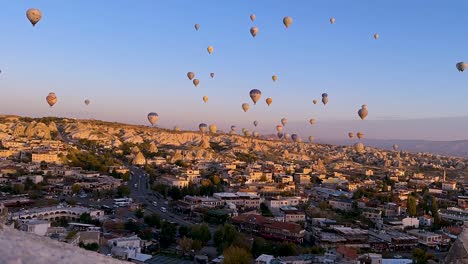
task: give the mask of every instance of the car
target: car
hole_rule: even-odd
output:
[[[155,201],[153,202],[153,206],[157,206],[158,203]]]

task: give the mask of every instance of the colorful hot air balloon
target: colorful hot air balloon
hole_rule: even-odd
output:
[[[209,127],[209,129],[210,133],[215,134],[217,131],[217,126],[213,124],[212,123]]]
[[[284,133],[284,138],[285,140],[289,140],[291,138],[290,134],[286,133],[285,135]]]
[[[257,131],[253,132],[253,136],[256,138],[258,138],[260,134],[258,133],[260,132],[255,132]]]
[[[312,136],[309,136],[308,138],[310,143],[311,141],[311,144],[314,140],[314,137]]]
[[[280,140],[283,136],[283,133],[279,132],[278,131],[277,135]]]
[[[50,92],[46,98],[46,100],[50,107],[51,107],[56,104],[57,100],[58,100],[56,94],[54,92]]]
[[[254,21],[256,19],[256,15],[255,14],[251,14],[250,17],[251,21]]]
[[[316,120],[312,118],[312,119],[309,120],[309,122],[312,126],[313,125],[316,123]]]
[[[328,102],[328,94],[327,93],[323,93],[322,96],[322,102],[325,106]]]
[[[214,78],[215,74],[216,73],[210,73],[210,77],[213,78]]]
[[[251,35],[254,37],[256,37],[257,34],[259,30],[258,27],[251,27],[250,30]]]
[[[83,102],[87,105],[91,104],[90,103],[90,100],[88,99],[87,99]]]
[[[246,133],[244,132],[248,130],[247,128],[242,128],[242,133]]]
[[[197,32],[199,30],[200,26],[199,24],[195,24],[194,26]]]
[[[456,64],[456,67],[459,72],[463,72],[467,67],[468,69],[468,63],[462,62],[460,62]]]
[[[330,19],[330,23],[333,24],[335,23],[335,18],[333,17],[331,18]]]
[[[34,26],[41,20],[42,16],[42,14],[40,10],[38,9],[32,8],[27,10],[26,15],[31,24]]]
[[[375,33],[373,36],[375,40],[376,38],[376,40],[380,38],[378,37],[380,37],[378,33]]]
[[[207,49],[208,53],[211,54],[214,50],[213,46],[208,46]]]
[[[278,76],[274,75],[273,74],[272,79],[275,83],[277,81],[277,77]]]
[[[194,79],[193,82],[194,86],[197,87],[199,85],[200,81],[198,79]]]
[[[317,104],[318,101],[315,99],[313,101],[314,106],[316,104]]]
[[[232,125],[231,128],[232,131],[235,131],[236,130],[236,126],[234,125]]]
[[[174,131],[179,132],[181,131],[180,127],[176,125],[174,128]]]
[[[298,138],[298,135],[297,134],[293,134],[292,133],[291,138],[294,142],[297,142]]]
[[[203,101],[206,103],[208,100],[208,96],[203,96]]]
[[[207,124],[203,123],[200,123],[199,126],[199,130],[201,133],[205,133],[208,127]]]
[[[283,118],[282,117],[281,122],[284,127],[286,125],[288,121],[287,118]]]
[[[354,138],[354,133],[350,132],[349,131],[348,136],[351,140],[352,139]]]
[[[363,120],[367,117],[368,113],[368,110],[367,105],[362,105],[362,107],[359,111],[358,109],[358,114],[361,119],[362,120]]]
[[[187,75],[188,79],[191,80],[195,77],[195,74],[192,72],[188,72]]]
[[[244,136],[250,137],[251,136],[251,132],[247,129],[245,130],[244,130],[243,134],[244,132]]]
[[[362,139],[364,135],[362,132],[357,132],[357,134],[356,134],[358,138],[358,139]]]
[[[151,125],[154,126],[156,124],[159,119],[159,118],[158,114],[154,112],[150,112],[147,116],[147,118]]]
[[[250,96],[250,97],[254,103],[255,105],[256,103],[261,97],[261,91],[257,89],[252,89],[249,94]]]
[[[283,23],[287,29],[288,27],[289,29],[289,27],[292,23],[293,21],[291,17],[287,16],[283,18]]]
[[[276,128],[277,132],[282,132],[283,130],[283,126],[281,125],[277,125]]]
[[[246,112],[249,110],[250,106],[248,103],[243,103],[242,106],[243,111]]]
[[[360,142],[358,142],[354,144],[354,148],[356,152],[360,153],[364,151],[364,145]]]
[[[257,127],[259,122],[258,122],[256,119],[253,123],[255,127]]]
[[[397,144],[393,144],[393,150],[396,151],[397,151],[399,146]]]
[[[266,102],[269,107],[272,102],[272,98],[268,98],[267,97]]]

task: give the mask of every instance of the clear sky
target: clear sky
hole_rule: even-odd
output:
[[[199,122],[214,123],[226,131],[231,123],[254,130],[251,121],[259,120],[261,133],[274,132],[274,127],[283,116],[298,124],[303,123],[302,131],[310,128],[307,119],[317,118],[317,127],[322,122],[353,122],[353,129],[361,129],[356,112],[362,104],[368,104],[370,113],[367,121],[444,118],[468,116],[468,72],[459,73],[454,66],[458,61],[468,61],[468,29],[466,19],[468,0],[441,1],[437,0],[355,0],[292,1],[276,0],[197,0],[138,0],[87,0],[73,1],[43,0],[5,0],[0,2],[0,88],[2,92],[0,113],[33,116],[60,116],[101,119],[142,124],[146,123],[146,113],[153,111],[160,115],[159,127],[171,127],[177,125],[187,129],[196,129]],[[32,7],[40,8],[43,19],[33,28],[25,17],[26,10]],[[252,88],[260,89],[264,95],[258,105],[253,106],[248,94]],[[52,91],[58,95],[58,103],[51,109],[46,105],[45,96]],[[311,104],[324,92],[328,92],[330,100],[327,106]],[[201,81],[196,89],[185,75],[192,70]],[[288,30],[282,24],[283,16],[290,16],[295,20]],[[249,32],[251,26],[259,27],[257,38],[252,38]],[[243,102],[252,104],[247,114],[240,109]],[[272,96],[273,104],[267,108],[264,99]],[[209,44],[215,47],[214,53],[209,55],[206,49]],[[207,105],[201,101],[204,95],[210,96]],[[86,108],[83,102],[88,97],[92,104]],[[273,73],[279,77],[277,83],[270,80]],[[248,18],[253,12],[258,18],[253,22]],[[380,40],[373,40],[373,33],[380,33]],[[330,17],[337,18],[334,26],[329,23]],[[195,23],[202,25],[198,33],[194,28]],[[446,139],[441,135],[431,135],[431,138]],[[210,71],[215,73],[214,80],[209,77]],[[347,129],[350,123],[343,123],[343,129]],[[438,132],[424,131],[429,134]]]

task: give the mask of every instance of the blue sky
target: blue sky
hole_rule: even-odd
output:
[[[318,127],[322,122],[354,121],[353,130],[361,127],[356,112],[362,104],[368,104],[370,113],[367,121],[411,119],[425,119],[468,116],[468,73],[458,73],[454,65],[460,61],[468,61],[468,31],[465,20],[468,2],[463,0],[444,1],[402,0],[385,1],[365,0],[318,1],[242,0],[237,1],[139,0],[21,1],[2,1],[0,11],[0,27],[2,34],[0,45],[0,88],[3,92],[0,113],[34,116],[63,116],[101,119],[143,124],[147,113],[153,111],[160,115],[160,127],[171,127],[176,124],[186,129],[195,129],[200,122],[216,123],[225,131],[230,124],[253,129],[251,122],[260,120],[259,130],[265,133],[274,131],[274,126],[283,117],[303,125],[302,130],[309,129],[308,118],[316,118]],[[40,8],[44,18],[33,28],[26,19],[25,12],[30,7]],[[252,106],[248,93],[255,87],[264,93],[258,106]],[[50,91],[55,91],[60,100],[52,110],[45,104],[45,97]],[[328,106],[311,104],[325,91],[331,97]],[[194,71],[201,81],[196,89],[186,77],[188,71]],[[295,22],[288,30],[282,24],[283,16],[291,16]],[[250,26],[258,26],[260,31],[254,40],[249,33]],[[240,109],[243,102],[251,103],[251,110],[246,114]],[[273,104],[268,108],[263,100],[272,96]],[[208,45],[214,46],[215,52],[210,55],[205,51]],[[206,105],[201,100],[205,94],[211,98]],[[198,22],[202,27],[197,33],[192,26]],[[336,17],[336,25],[329,24],[329,17]],[[83,102],[88,97],[92,104],[86,108]],[[276,84],[270,80],[273,74],[279,76]],[[258,17],[252,23],[248,16],[253,13]],[[371,36],[380,33],[380,39],[376,41]],[[214,79],[209,78],[210,71],[216,74]],[[436,135],[430,138],[451,139]],[[343,129],[350,125],[343,123]]]

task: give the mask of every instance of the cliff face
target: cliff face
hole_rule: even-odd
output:
[[[5,226],[0,232],[0,263],[11,264],[48,264],[63,263],[72,264],[93,263],[116,264],[130,263],[108,257],[94,252],[88,251],[72,245],[56,241],[48,238],[35,235],[13,229]]]
[[[468,222],[465,222],[465,225],[463,231],[455,242],[450,249],[450,250],[444,262],[444,263],[459,264],[468,264]]]

